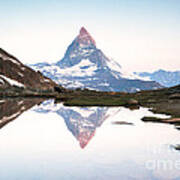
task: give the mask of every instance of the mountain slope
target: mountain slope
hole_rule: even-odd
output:
[[[106,91],[125,91],[132,92],[140,90],[153,89],[162,87],[158,83],[149,81],[143,81],[139,79],[134,75],[134,76],[123,73],[121,66],[116,62],[107,58],[101,50],[97,48],[94,40],[84,27],[82,27],[79,34],[75,39],[68,48],[62,60],[59,61],[55,64],[40,63],[30,66],[33,68],[40,71],[45,75],[60,84],[67,88],[86,88],[95,90]]]
[[[156,71],[152,73],[144,72],[136,73],[134,74],[141,76],[139,77],[148,78],[150,80],[155,81],[163,85],[163,86],[170,87],[175,86],[180,84],[180,71],[173,71],[175,72],[171,71],[160,70]]]
[[[36,89],[45,90],[53,90],[56,83],[54,83],[51,79],[47,78],[40,73],[41,72],[36,72],[32,69],[22,64],[19,60],[2,49],[0,47],[0,88],[9,88],[14,86],[24,88]]]

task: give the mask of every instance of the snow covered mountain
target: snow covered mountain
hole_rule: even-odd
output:
[[[32,69],[22,64],[19,60],[2,49],[0,47],[0,89],[8,89],[15,86],[17,87],[24,88],[29,88],[39,90],[50,90],[55,88],[53,87],[57,84],[50,79],[44,76],[39,72],[36,72]]]
[[[180,71],[171,71],[159,70],[152,73],[144,72],[136,73],[138,72],[134,73],[134,74],[139,76],[143,78],[148,78],[150,80],[155,81],[161,84],[166,87],[170,87],[175,86],[180,84]]]
[[[141,90],[161,88],[161,85],[155,82],[149,81],[144,81],[138,78],[134,75],[128,75],[128,73],[124,73],[120,65],[116,62],[107,58],[101,50],[96,47],[95,41],[87,31],[84,27],[82,27],[78,36],[74,40],[68,48],[62,60],[61,60],[54,64],[42,63],[32,65],[30,66],[36,70],[41,71],[44,75],[48,77],[67,88],[86,88],[94,90],[107,91],[125,91],[132,92]]]

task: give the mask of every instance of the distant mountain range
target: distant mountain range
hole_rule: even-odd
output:
[[[54,82],[50,79],[46,77],[39,72],[34,71],[34,70],[27,66],[26,66],[23,64],[16,58],[8,53],[4,50],[0,48],[0,89],[7,89],[7,90],[13,87],[24,88],[34,89],[39,90],[53,90],[56,83]]]
[[[84,27],[82,27],[79,34],[70,45],[67,50],[64,56],[61,60],[54,64],[42,63],[35,64],[30,66],[37,71],[39,71],[46,76],[50,78],[59,84],[63,85],[66,88],[74,89],[77,88],[83,88],[81,89],[87,88],[92,90],[105,91],[120,91],[133,92],[142,90],[155,89],[163,87],[158,83],[151,81],[145,81],[140,78],[136,75],[125,73],[121,67],[118,63],[106,57],[102,51],[96,47],[95,41],[87,31]]]
[[[166,87],[170,87],[175,86],[180,84],[180,71],[173,71],[175,72],[171,71],[159,70],[152,73],[144,72],[136,73],[138,72],[134,73],[134,74],[139,76],[143,78],[146,78],[150,80],[155,81]]]

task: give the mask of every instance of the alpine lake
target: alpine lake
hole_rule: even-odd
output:
[[[145,107],[140,107],[137,109],[131,109],[124,107],[90,106],[92,107],[66,106],[61,103],[57,103],[51,99],[47,100],[36,98],[8,98],[0,100],[0,179],[5,180],[67,180],[71,179],[76,180],[90,180],[94,179],[101,180],[129,180],[133,179],[144,180],[180,180],[180,136],[179,127],[173,124],[141,121],[143,117],[169,118],[169,115],[159,114],[155,114]]]

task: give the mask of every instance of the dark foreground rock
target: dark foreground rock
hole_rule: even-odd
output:
[[[27,89],[31,91],[43,91],[52,92],[54,91],[54,87],[62,87],[58,85],[55,82],[48,78],[38,71],[37,72],[25,65],[21,62],[15,57],[4,50],[0,48],[0,93],[4,91],[9,92],[6,90],[11,90],[11,91],[19,88],[19,91],[25,89]]]

